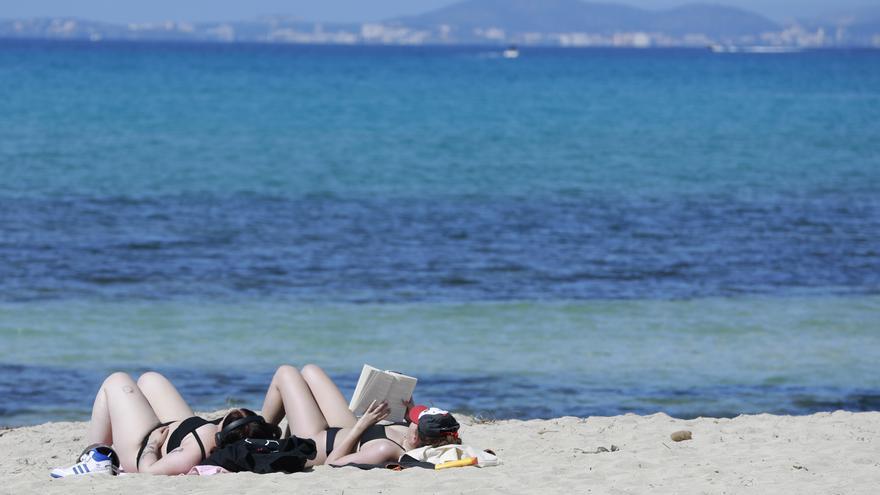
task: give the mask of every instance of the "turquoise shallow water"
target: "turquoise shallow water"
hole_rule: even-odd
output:
[[[681,416],[751,412],[804,413],[826,409],[880,410],[880,387],[870,365],[878,360],[880,257],[880,55],[877,51],[821,51],[779,55],[719,55],[697,50],[527,50],[513,62],[483,48],[417,48],[2,42],[0,50],[0,362],[0,424],[85,417],[95,389],[108,371],[158,368],[170,374],[199,409],[241,401],[255,406],[275,365],[318,361],[350,389],[363,362],[418,375],[422,397],[449,407],[496,417],[531,417],[664,411]]]
[[[116,303],[69,301],[42,304],[36,313],[32,303],[0,305],[4,393],[15,398],[6,404],[26,403],[27,407],[4,407],[6,422],[25,422],[56,414],[66,417],[84,417],[89,404],[83,400],[109,371],[157,368],[186,383],[198,404],[206,409],[236,402],[258,406],[272,371],[279,364],[317,362],[351,390],[362,362],[411,372],[421,378],[420,395],[444,406],[492,417],[534,417],[664,411],[677,416],[732,415],[743,412],[803,413],[830,408],[876,409],[880,379],[873,371],[880,356],[880,338],[876,322],[880,301],[877,297],[814,297],[754,298],[675,301],[584,301],[364,305],[336,304],[304,305],[280,301],[247,301],[219,304],[191,301]],[[73,375],[38,394],[21,392],[20,384]]]

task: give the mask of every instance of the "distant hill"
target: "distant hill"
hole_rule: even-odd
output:
[[[682,35],[690,33],[711,33],[717,37],[736,37],[766,33],[781,30],[780,25],[760,15],[741,9],[719,5],[701,4],[690,4],[679,7],[656,12],[651,15],[651,22],[649,30],[677,35]]]
[[[393,19],[394,24],[430,29],[443,25],[450,26],[461,34],[494,27],[510,32],[525,33],[529,32],[546,33],[582,32],[586,33],[609,34],[616,32],[654,32],[678,35],[702,33],[712,37],[723,37],[753,35],[779,30],[780,26],[767,18],[741,9],[711,4],[690,4],[671,9],[656,11],[641,9],[621,4],[584,2],[579,0],[545,0],[538,2],[531,0],[466,0],[424,14]]]
[[[819,19],[805,19],[798,22],[808,30],[823,30],[831,38],[837,40],[838,38],[845,44],[860,46],[871,46],[880,47],[880,6],[835,11]]]
[[[878,45],[877,41],[880,40],[880,18],[876,19],[857,21],[847,27],[850,35],[862,38],[872,37],[873,43],[870,44]]]
[[[741,9],[715,4],[693,3],[662,10],[648,10],[617,3],[587,2],[579,0],[464,0],[423,14],[392,19],[381,22],[349,23],[321,23],[284,16],[268,16],[245,21],[217,22],[188,22],[172,21],[145,23],[111,24],[73,18],[0,19],[0,38],[62,39],[99,41],[106,40],[139,40],[292,43],[415,45],[431,44],[463,44],[644,47],[657,46],[705,46],[711,44],[791,46],[797,47],[880,46],[880,7],[836,14],[822,19],[780,25],[760,15]]]
[[[539,32],[543,33],[584,31],[585,32],[598,32],[624,31],[632,28],[643,29],[647,12],[626,5],[607,3],[587,3],[577,0],[466,0],[423,14],[390,20],[397,24],[430,29],[443,25],[447,25],[464,32],[495,27],[513,32]]]

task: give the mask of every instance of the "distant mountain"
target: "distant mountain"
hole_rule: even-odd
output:
[[[821,30],[828,37],[836,41],[851,45],[880,47],[880,7],[864,7],[845,10],[837,10],[827,14],[818,19],[808,19],[799,21],[799,25],[808,30],[814,31]]]
[[[514,32],[539,32],[543,33],[580,31],[602,33],[614,31],[624,31],[634,27],[643,29],[647,12],[626,5],[607,3],[588,3],[577,0],[466,0],[424,14],[394,19],[390,21],[402,25],[431,29],[442,25],[446,25],[463,32],[470,32],[479,29],[496,28]]]
[[[90,40],[145,40],[292,43],[416,45],[423,44],[464,44],[645,47],[656,46],[705,46],[711,44],[788,46],[802,47],[855,46],[880,46],[880,7],[840,13],[818,20],[780,25],[760,15],[744,10],[716,4],[694,3],[663,10],[649,10],[616,3],[587,2],[579,0],[465,0],[419,15],[396,18],[381,22],[353,23],[319,23],[283,16],[268,16],[246,21],[196,23],[173,21],[146,23],[114,24],[71,18],[43,18],[20,20],[0,20],[0,38],[24,38]]]
[[[714,37],[724,37],[754,35],[781,29],[779,25],[762,16],[741,9],[711,4],[691,4],[668,10],[652,11],[615,3],[591,3],[578,0],[545,0],[538,2],[531,0],[466,0],[421,15],[402,17],[391,21],[399,25],[430,29],[445,25],[463,34],[494,27],[508,32],[523,33],[556,33],[577,32],[601,34],[612,34],[616,32],[650,32],[677,35],[700,33]]]
[[[836,24],[843,24],[856,22],[863,23],[880,22],[880,6],[862,6],[864,7],[847,8],[843,9],[839,8],[831,10],[810,20],[813,22],[820,22]]]
[[[880,16],[876,19],[857,20],[845,27],[851,36],[855,36],[866,39],[870,36],[873,45],[880,45]]]
[[[677,8],[656,12],[651,15],[651,24],[649,30],[677,35],[684,35],[690,33],[711,33],[717,37],[727,38],[761,34],[781,30],[780,25],[760,15],[741,9],[711,4],[689,4]]]

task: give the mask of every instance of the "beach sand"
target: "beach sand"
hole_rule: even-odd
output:
[[[430,493],[592,493],[615,494],[644,493],[750,493],[819,494],[880,493],[880,412],[854,413],[840,411],[802,416],[751,415],[728,419],[701,418],[692,420],[673,419],[664,414],[521,421],[513,420],[483,422],[460,416],[464,443],[496,451],[504,465],[479,469],[472,467],[435,471],[414,468],[401,472],[320,467],[306,473],[262,475],[243,473],[208,477],[186,476],[165,477],[141,475],[76,477],[57,480],[49,479],[49,468],[70,463],[83,447],[86,423],[51,423],[0,431],[0,472],[4,473],[0,493],[80,494],[143,493],[206,494],[274,493],[371,493],[394,494]],[[678,430],[691,430],[693,439],[674,443],[669,435]],[[596,453],[601,446],[610,451]]]

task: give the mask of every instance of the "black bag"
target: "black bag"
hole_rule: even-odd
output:
[[[292,436],[282,440],[246,438],[216,450],[205,460],[202,464],[219,466],[231,472],[239,472],[246,471],[262,474],[279,472],[288,473],[303,471],[307,461],[315,458],[317,453],[316,445],[313,440]]]

